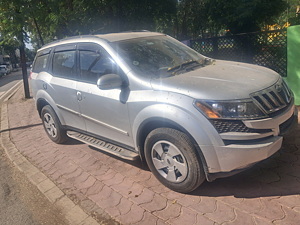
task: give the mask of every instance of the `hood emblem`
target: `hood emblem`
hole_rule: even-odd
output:
[[[277,92],[281,92],[282,90],[282,85],[281,84],[277,84],[276,83],[275,88]]]

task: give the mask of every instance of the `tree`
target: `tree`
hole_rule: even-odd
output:
[[[177,11],[177,17],[175,25],[179,39],[184,39],[211,36],[215,36],[228,29],[232,34],[259,31],[266,25],[273,25],[281,14],[286,10],[287,6],[286,0],[253,0],[249,1],[245,0],[182,0],[178,2]]]
[[[27,14],[25,5],[25,1],[21,0],[12,1],[8,0],[0,0],[0,30],[1,36],[4,40],[1,42],[8,44],[9,42],[16,41],[18,44],[20,51],[20,60],[22,68],[23,77],[24,85],[25,98],[30,98],[27,71],[25,51],[25,41],[27,40],[28,36],[25,30],[27,26]]]
[[[261,30],[262,24],[273,24],[276,22],[276,18],[283,12],[287,9],[287,2],[284,0],[254,0],[250,1],[242,0],[229,0],[225,1],[221,0],[210,0],[207,2],[209,11],[210,18],[217,24],[223,26],[228,29],[233,34],[239,33],[259,31]]]
[[[177,38],[182,40],[191,38],[204,37],[208,32],[212,35],[217,33],[217,30],[219,30],[220,26],[218,28],[216,25],[210,18],[208,7],[208,0],[182,0],[178,3],[177,10],[177,17],[175,25],[177,33]]]
[[[64,1],[58,0],[47,1],[31,0],[27,0],[31,2],[30,9],[35,18],[30,18],[29,28],[34,40],[38,40],[40,45],[42,38],[46,44],[55,38],[60,39],[69,36],[88,34],[97,34],[130,30],[143,30],[148,29],[154,31],[158,26],[160,31],[166,32],[170,32],[171,23],[176,13],[176,0],[167,0],[163,1],[155,0],[129,0],[125,1],[119,0],[68,0]]]
[[[289,6],[288,7],[286,13],[283,14],[283,20],[287,21],[291,24],[289,25],[300,25],[300,1],[298,0],[287,0]]]
[[[9,40],[2,40],[0,41],[0,45],[4,51],[4,52],[10,56],[11,64],[12,62],[13,68],[19,62],[16,55],[16,50],[19,46],[19,44],[17,40],[13,39]]]

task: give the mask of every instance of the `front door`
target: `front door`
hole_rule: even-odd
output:
[[[82,116],[84,118],[86,125],[87,132],[133,147],[134,146],[131,131],[127,106],[126,102],[122,101],[122,95],[124,95],[124,90],[117,89],[109,90],[100,90],[96,85],[98,78],[103,75],[112,73],[124,76],[121,71],[106,51],[96,44],[87,43],[83,43],[78,46],[79,54],[79,71],[80,77],[77,86],[77,90],[81,95],[81,100],[79,103]]]

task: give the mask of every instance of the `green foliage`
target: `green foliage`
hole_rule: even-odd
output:
[[[300,17],[299,12],[296,11],[300,9],[300,1],[298,0],[287,0],[289,5],[289,6],[286,11],[283,15],[283,17],[284,21],[288,21],[291,25],[300,25]]]
[[[24,29],[27,25],[26,20],[23,16],[27,14],[26,11],[26,7],[24,7],[25,0],[18,0],[11,2],[13,1],[5,0],[1,0],[0,3],[0,31],[2,40],[2,44],[8,44],[17,41],[21,45],[25,39],[26,41],[28,37],[25,32]]]
[[[226,29],[233,33],[249,32],[261,30],[266,25],[271,25],[275,23],[281,24],[289,17],[291,21],[296,21],[298,18],[286,12],[287,6],[286,0],[226,0],[166,0],[162,1],[158,0],[49,0],[45,1],[39,0],[0,0],[0,31],[3,43],[8,43],[14,40],[21,44],[28,39],[28,33],[35,48],[39,48],[43,43],[47,43],[55,39],[60,39],[69,36],[87,34],[97,34],[130,30],[147,30],[163,32],[176,37],[181,40],[185,39],[212,36],[223,34]],[[294,7],[300,1],[296,0],[289,0],[290,7]]]
[[[17,59],[15,54],[15,50],[20,47],[24,48],[25,44],[23,43],[29,39],[25,30],[27,26],[27,18],[23,16],[27,14],[27,9],[24,5],[25,1],[21,0],[14,1],[4,0],[0,0],[0,32],[1,36],[0,41],[0,45],[6,54],[10,55],[11,60],[13,64],[17,63]]]
[[[280,14],[284,12],[288,5],[285,0],[254,0],[250,1],[244,0],[229,0],[225,1],[221,0],[211,0],[206,4],[208,4],[209,14],[211,18],[216,24],[224,26],[229,29],[231,33],[240,33],[257,31],[261,30],[261,24],[267,24],[271,25],[275,23],[277,18]]]
[[[167,0],[163,1],[155,0],[129,0],[125,1],[117,0],[68,0],[64,1],[56,0],[47,1],[47,2],[35,0],[30,0],[35,3],[32,9],[34,15],[37,23],[46,42],[57,38],[59,39],[68,36],[87,34],[96,34],[129,30],[146,30],[144,29],[155,30],[157,26],[159,30],[163,32],[166,31],[168,32],[169,24],[172,20],[172,15],[175,15],[176,11],[176,0]],[[33,35],[37,36],[36,25],[37,24],[31,23],[30,29]]]
[[[177,17],[174,25],[176,29],[178,38],[183,39],[212,36],[224,35],[226,30],[234,34],[248,32],[259,31],[265,27],[265,25],[274,25],[287,8],[287,0],[226,0],[228,1],[220,0],[182,0],[178,3],[177,12]]]
[[[209,26],[208,13],[206,9],[205,1],[201,0],[182,0],[178,5],[177,19],[176,21],[177,35],[179,39],[187,39],[191,36],[196,37],[201,33],[202,34],[208,27]]]
[[[3,40],[3,38],[1,42],[0,40],[0,45],[6,54],[8,54],[10,57],[12,64],[16,64],[17,63],[17,59],[15,54],[15,50],[19,47],[19,42],[15,39],[7,39]],[[0,53],[1,55],[1,50]]]

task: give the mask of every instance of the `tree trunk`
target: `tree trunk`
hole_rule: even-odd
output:
[[[29,85],[27,71],[26,59],[25,50],[25,46],[24,41],[19,48],[20,52],[20,61],[22,70],[23,80],[25,96],[25,98],[29,99],[30,98]]]

